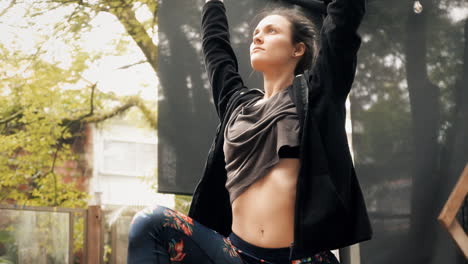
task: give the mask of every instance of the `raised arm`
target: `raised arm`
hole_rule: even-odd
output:
[[[326,8],[327,15],[324,20],[322,28],[320,32],[320,50],[316,60],[315,66],[310,73],[309,78],[309,84],[312,89],[321,89],[334,99],[344,103],[350,90],[355,77],[357,60],[357,53],[361,44],[361,38],[357,32],[366,10],[366,0],[324,0]],[[290,0],[295,3],[306,8],[311,8],[311,2],[318,2],[313,0]]]
[[[223,2],[219,0],[207,0],[202,10],[202,47],[205,64],[212,90],[213,100],[219,117],[222,121],[224,117],[228,101],[233,94],[238,90],[245,86],[238,72],[238,63],[234,52],[230,44],[230,40],[228,23]]]

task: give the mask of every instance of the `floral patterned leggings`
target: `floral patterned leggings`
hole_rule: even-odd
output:
[[[129,235],[128,257],[127,264],[216,264],[220,263],[231,264],[287,264],[340,264],[332,252],[326,251],[318,253],[313,256],[289,261],[288,252],[289,248],[274,249],[257,247],[242,240],[233,233],[227,238],[215,231],[206,227],[181,213],[162,206],[157,206],[145,209],[136,214],[131,225]],[[286,261],[283,259],[286,253]],[[276,261],[281,258],[284,261]],[[271,256],[275,256],[273,261]]]

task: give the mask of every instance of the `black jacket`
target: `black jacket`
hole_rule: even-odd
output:
[[[295,77],[290,95],[296,106],[301,124],[301,165],[298,177],[296,192],[294,235],[294,250],[303,251],[309,254],[343,247],[372,238],[372,231],[365,204],[352,162],[345,129],[346,112],[345,102],[355,77],[357,52],[362,42],[357,30],[365,12],[365,0],[333,0],[327,7],[328,14],[323,23],[320,35],[320,50],[313,69]],[[215,138],[209,151],[204,173],[194,193],[189,216],[204,225],[226,236],[231,233],[232,215],[229,194],[225,188],[226,176],[223,148],[223,131],[231,113],[238,104],[257,95],[263,91],[246,88],[237,70],[237,61],[230,45],[228,25],[223,2],[211,1],[204,5],[202,13],[202,43],[206,67],[211,84],[214,101],[220,121]]]

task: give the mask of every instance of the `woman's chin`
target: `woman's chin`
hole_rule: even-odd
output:
[[[263,72],[266,64],[265,62],[256,60],[251,60],[251,66],[254,71],[259,72]]]

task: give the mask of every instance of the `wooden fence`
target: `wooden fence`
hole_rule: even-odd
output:
[[[97,264],[102,262],[104,245],[103,247],[103,214],[100,206],[90,206],[86,209],[58,208],[60,207],[34,207],[28,206],[6,205],[0,205],[0,211],[11,211],[9,210],[27,212],[47,212],[67,214],[69,219],[68,226],[68,263],[74,263],[74,223],[76,215],[80,215],[84,218],[83,243],[83,257],[84,263],[93,264]]]

